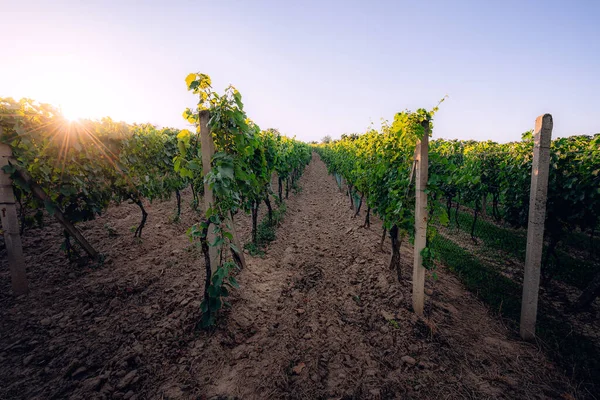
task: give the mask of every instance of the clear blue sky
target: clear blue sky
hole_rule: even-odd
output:
[[[184,108],[195,104],[183,81],[187,73],[199,71],[210,75],[217,91],[232,83],[242,92],[249,116],[263,128],[273,127],[304,140],[319,140],[322,136],[364,131],[372,121],[378,126],[381,118],[391,119],[396,111],[434,106],[445,94],[450,95],[436,117],[434,137],[505,141],[519,139],[522,132],[533,127],[536,115],[549,111],[555,118],[554,136],[600,132],[600,1],[409,1],[172,1],[62,1],[0,0],[0,96],[29,97],[59,105],[76,114],[95,117],[106,115],[130,122],[150,122],[164,126],[186,127],[181,115]]]

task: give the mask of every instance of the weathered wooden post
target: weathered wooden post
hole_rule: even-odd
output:
[[[215,152],[214,143],[208,124],[210,118],[210,114],[208,110],[203,110],[199,112],[199,121],[200,127],[203,175],[206,177],[211,170],[211,161]],[[239,250],[235,254],[234,260],[237,257],[236,261],[242,269],[246,266],[245,258],[232,220],[230,216],[226,216],[225,223],[232,234],[233,238],[233,243]],[[208,210],[215,201],[213,192],[206,180],[204,183],[204,209]],[[209,246],[209,251],[211,263],[213,267],[217,266],[219,257],[217,248],[213,246]],[[214,229],[210,227],[207,234],[208,243],[214,243],[215,239]]]
[[[523,287],[522,306],[520,324],[520,334],[523,339],[530,340],[534,338],[537,313],[540,273],[543,248],[545,218],[549,172],[551,135],[553,127],[553,120],[551,114],[544,114],[536,119],[534,138],[534,147],[532,167],[529,212],[527,235],[527,243]]]
[[[203,176],[206,177],[211,170],[211,161],[215,151],[212,135],[208,126],[208,122],[210,118],[210,114],[208,110],[199,111],[200,134],[203,172]],[[208,183],[204,179],[204,209],[205,211],[212,207],[214,203],[214,194]],[[218,249],[213,246],[209,246],[210,263],[214,269],[218,264]],[[213,227],[209,227],[207,235],[207,241],[210,244],[215,242],[215,236]]]
[[[416,162],[415,223],[414,256],[412,297],[414,310],[417,315],[423,315],[424,303],[424,293],[425,271],[423,264],[422,250],[426,247],[426,237],[428,217],[427,208],[427,196],[426,192],[428,177],[428,145],[430,129],[428,120],[423,122],[424,132],[423,138],[417,142],[416,157]]]
[[[0,170],[0,216],[11,275],[13,293],[17,295],[21,295],[28,292],[28,284],[18,221],[14,195],[10,175]],[[9,160],[12,156],[12,151],[9,145],[0,142],[0,169],[8,164]]]

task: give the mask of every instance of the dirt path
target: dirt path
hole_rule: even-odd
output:
[[[8,277],[4,260],[0,272],[0,398],[199,399],[211,398],[272,399],[485,398],[565,398],[573,390],[568,381],[532,346],[519,341],[451,276],[442,270],[438,283],[428,279],[427,319],[418,319],[410,310],[410,247],[403,247],[404,277],[401,283],[387,267],[389,240],[383,253],[378,249],[382,223],[374,219],[370,230],[359,229],[363,219],[352,219],[347,197],[340,193],[333,178],[327,175],[324,164],[316,157],[301,179],[302,192],[289,197],[285,219],[264,258],[248,258],[248,267],[238,277],[241,287],[232,298],[232,308],[221,315],[218,328],[209,333],[194,330],[198,320],[203,268],[197,250],[190,246],[184,230],[197,215],[185,206],[182,224],[170,223],[174,201],[153,204],[143,242],[132,242],[128,230],[139,219],[134,205],[115,207],[104,218],[84,224],[85,232],[109,258],[102,268],[87,271],[66,263],[57,250],[61,235],[55,226],[33,231],[24,239],[33,291],[28,297],[15,299],[7,295]],[[243,215],[235,221],[241,236],[249,240],[249,218]],[[120,235],[108,236],[107,223]]]
[[[347,198],[340,193],[332,177],[327,176],[324,164],[315,159],[302,178],[302,193],[290,201],[285,222],[265,259],[254,259],[240,278],[245,285],[232,311],[226,332],[211,338],[209,356],[197,371],[198,378],[208,376],[207,395],[238,396],[242,398],[397,398],[406,396],[420,398],[483,398],[487,397],[536,398],[560,397],[567,386],[564,378],[555,373],[551,364],[531,346],[510,338],[510,333],[488,314],[484,306],[463,289],[454,277],[443,272],[428,301],[428,319],[418,319],[410,310],[410,266],[404,266],[404,282],[398,283],[394,272],[387,269],[389,247],[384,254],[379,251],[380,222],[375,222],[369,230],[359,229],[363,219],[352,219]],[[217,346],[224,336],[235,336],[236,342],[229,347]],[[412,249],[407,247],[402,250],[405,262],[410,264]]]

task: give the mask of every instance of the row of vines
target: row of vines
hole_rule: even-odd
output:
[[[140,238],[149,216],[143,204],[176,196],[177,206],[172,221],[179,222],[181,211],[181,191],[189,187],[192,193],[192,206],[202,223],[192,225],[188,231],[191,239],[200,238],[211,223],[216,228],[218,239],[211,242],[198,241],[199,247],[210,245],[216,248],[233,238],[229,226],[220,222],[232,221],[237,212],[251,213],[252,217],[252,243],[257,246],[258,212],[263,202],[268,210],[268,225],[274,225],[279,215],[272,205],[271,197],[279,207],[287,197],[310,160],[312,152],[308,145],[282,135],[275,129],[262,130],[246,116],[239,91],[230,86],[222,96],[211,90],[209,76],[192,74],[199,79],[187,78],[187,86],[201,97],[197,108],[184,111],[184,119],[197,127],[196,131],[157,127],[150,124],[129,124],[109,119],[68,121],[58,108],[26,99],[0,98],[0,141],[10,146],[13,157],[4,169],[11,177],[20,220],[21,235],[28,227],[43,226],[45,214],[59,214],[71,224],[94,219],[112,205],[128,201],[139,206],[141,216],[140,223],[131,229],[134,237]],[[221,255],[222,264],[211,266],[207,260],[207,283],[203,308],[202,325],[213,325],[216,311],[221,308],[228,293],[227,288],[235,285],[234,264]],[[210,160],[211,168],[203,169],[200,113],[206,114],[215,151]],[[78,256],[78,248],[71,241],[69,231],[65,228],[63,248],[69,257]],[[214,194],[214,201],[204,208],[199,205],[206,188]],[[275,173],[277,177],[277,189],[272,188],[271,180]]]
[[[183,177],[174,170],[173,160],[177,153],[179,130],[167,128],[161,129],[149,124],[128,124],[105,118],[99,121],[85,120],[71,122],[63,118],[59,110],[52,106],[25,99],[18,101],[8,98],[0,99],[0,140],[10,145],[14,158],[11,164],[4,169],[11,174],[16,199],[20,206],[21,232],[33,225],[42,225],[44,210],[51,214],[59,209],[71,223],[91,220],[102,213],[112,204],[128,201],[138,205],[141,213],[140,224],[132,229],[135,237],[141,237],[148,215],[144,207],[144,200],[150,201],[165,199],[175,193],[180,201],[180,191],[190,185],[197,190],[201,187],[191,178]],[[47,198],[41,199],[35,196],[30,183],[23,179],[23,172],[46,192]],[[177,219],[181,211],[181,201],[173,217]],[[70,253],[69,237],[66,231],[66,250]]]
[[[464,212],[471,214],[469,230],[471,240],[477,244],[475,230],[478,218],[485,217],[494,226],[520,232],[527,228],[530,200],[531,168],[534,144],[531,132],[525,132],[521,141],[502,144],[489,142],[435,140],[431,144],[431,173],[430,184],[433,188],[432,197],[445,205],[447,215],[451,216],[454,207],[454,222],[458,227],[461,205]],[[544,230],[545,248],[542,266],[542,279],[546,285],[554,276],[563,274],[557,252],[558,245],[565,242],[574,234],[585,235],[589,238],[590,252],[588,258],[592,256],[594,237],[600,223],[600,135],[591,136],[574,136],[552,140],[550,151],[550,169],[546,209],[546,220]],[[576,304],[576,308],[587,306],[594,298],[591,294],[598,289],[590,286]],[[524,258],[525,245],[518,248],[517,258]]]
[[[518,142],[504,143],[436,139],[429,142],[427,195],[429,220],[425,249],[421,252],[424,267],[431,270],[435,279],[435,267],[439,261],[457,273],[463,283],[496,311],[516,324],[520,317],[523,271],[526,251],[532,165],[534,144],[532,132],[526,132]],[[548,353],[573,375],[591,382],[597,381],[597,340],[581,329],[578,313],[589,309],[594,316],[592,303],[600,294],[600,264],[597,253],[600,241],[597,234],[600,227],[600,133],[592,136],[575,136],[552,140],[550,148],[550,162],[542,266],[542,280],[545,292],[553,294],[543,298],[540,307],[538,333]],[[404,238],[414,239],[415,207],[415,189],[413,182],[416,141],[431,128],[431,114],[421,110],[415,113],[398,113],[391,124],[384,123],[380,131],[371,130],[361,135],[343,135],[340,140],[314,146],[343,190],[347,190],[355,217],[359,215],[362,204],[366,203],[364,227],[368,227],[371,213],[377,214],[384,223],[382,243],[388,231],[392,242],[391,268],[396,268],[400,280],[399,245]],[[572,298],[565,297],[565,282],[574,294]]]
[[[532,133],[527,131],[519,142],[500,144],[489,141],[485,142],[437,139],[430,142],[428,192],[430,221],[428,241],[436,234],[436,227],[447,226],[453,214],[458,225],[459,209],[472,214],[469,227],[472,240],[476,241],[474,231],[477,220],[483,214],[495,224],[513,229],[526,228],[529,209],[532,159],[534,146]],[[370,213],[375,212],[382,220],[391,237],[393,246],[392,267],[399,267],[397,248],[403,237],[411,236],[414,229],[414,189],[410,185],[412,181],[415,144],[419,136],[423,134],[422,124],[430,115],[421,110],[416,113],[397,113],[392,124],[383,123],[381,131],[371,130],[362,135],[343,135],[341,140],[315,147],[328,166],[329,172],[346,181],[352,202],[358,200],[357,215],[364,200],[367,206],[365,225],[369,224]],[[550,270],[557,245],[574,231],[588,235],[592,244],[600,222],[600,133],[594,136],[573,136],[552,141],[548,196],[545,231],[546,245],[542,272],[546,281],[551,278]],[[579,302],[579,307],[590,304],[599,289],[593,284]],[[425,265],[431,267],[435,255],[435,248],[425,248]]]
[[[213,325],[218,311],[227,304],[225,300],[231,288],[236,287],[235,270],[243,266],[241,250],[236,243],[233,221],[234,215],[240,210],[252,213],[252,241],[257,246],[257,222],[259,205],[264,202],[268,209],[268,224],[274,224],[273,211],[269,196],[274,194],[270,184],[274,172],[278,176],[277,202],[282,203],[284,189],[286,198],[312,157],[312,150],[307,144],[283,137],[274,130],[263,131],[249,118],[244,110],[240,92],[230,85],[221,95],[212,89],[210,76],[193,72],[186,77],[186,87],[198,97],[197,108],[184,110],[183,117],[196,126],[196,132],[182,131],[179,136],[183,140],[177,165],[182,174],[193,173],[201,164],[207,173],[204,179],[206,190],[211,192],[213,198],[209,200],[202,220],[190,226],[190,237],[200,244],[204,256],[206,275],[201,326],[206,327]],[[202,141],[203,137],[212,149],[208,152],[187,151],[191,143]]]
[[[414,233],[414,217],[415,191],[413,180],[415,169],[415,152],[418,141],[433,130],[432,118],[438,107],[429,112],[421,108],[415,112],[406,111],[395,114],[392,124],[384,122],[380,132],[373,129],[362,135],[344,135],[341,140],[315,147],[331,173],[346,181],[351,201],[351,206],[355,207],[357,216],[364,201],[367,207],[364,226],[369,226],[371,213],[376,214],[384,223],[383,240],[388,231],[392,242],[392,252],[390,268],[397,270],[398,279],[401,279],[400,260],[400,247],[403,240]],[[431,249],[427,246],[423,252],[425,267],[430,268],[432,257]],[[439,213],[434,213],[432,208],[431,217],[444,217]],[[428,236],[434,233],[430,226]]]

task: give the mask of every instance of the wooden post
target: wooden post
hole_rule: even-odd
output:
[[[203,171],[203,176],[206,177],[212,169],[211,161],[215,151],[212,135],[208,126],[208,122],[210,118],[210,114],[208,110],[201,110],[199,114],[200,134]],[[218,249],[215,247],[210,245],[215,242],[215,238],[214,227],[209,227],[207,235],[207,240],[209,244],[209,252],[211,266],[215,271],[218,264]],[[214,194],[205,178],[204,183],[204,211],[208,210],[214,203]]]
[[[20,295],[28,293],[28,284],[20,234],[14,195],[10,175],[0,170],[0,217],[7,253],[9,266],[11,274],[12,288],[14,295]],[[0,169],[8,164],[9,159],[13,156],[9,145],[2,143],[0,145]]]
[[[545,114],[536,118],[536,123],[534,135],[534,147],[532,167],[527,242],[520,326],[520,334],[523,339],[528,340],[535,338],[535,329],[537,313],[541,262],[543,249],[544,231],[548,181],[549,175],[550,151],[551,137],[553,126],[553,120],[551,114]]]
[[[424,132],[424,137],[417,143],[416,184],[415,221],[414,257],[413,276],[413,288],[412,292],[413,308],[417,315],[423,315],[424,303],[425,268],[423,266],[423,259],[421,252],[426,246],[427,221],[428,217],[427,210],[427,196],[426,192],[428,177],[428,145],[430,129],[428,120],[423,122]]]
[[[204,176],[208,175],[212,168],[211,161],[215,152],[214,143],[208,124],[210,118],[210,114],[208,110],[203,110],[199,112],[199,116],[203,172]],[[236,254],[239,260],[240,268],[244,268],[246,264],[242,248],[230,215],[225,217],[225,223],[233,237],[233,244],[237,247],[238,251]],[[213,192],[206,180],[204,183],[204,210],[209,209],[215,201]],[[209,253],[212,267],[215,268],[218,264],[218,253],[217,248],[213,246],[209,246]],[[208,244],[214,243],[215,239],[214,229],[209,228],[207,235]]]

